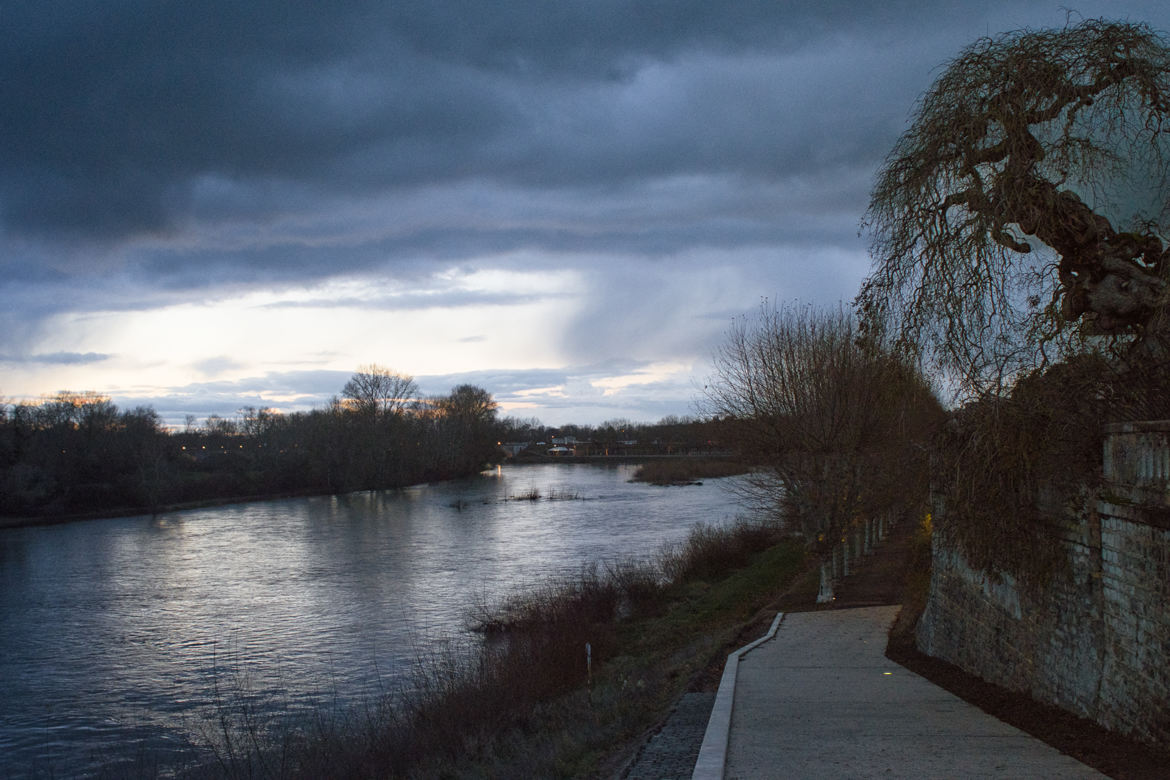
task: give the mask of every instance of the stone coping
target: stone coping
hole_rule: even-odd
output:
[[[1103,428],[1105,433],[1109,434],[1126,433],[1165,432],[1170,432],[1170,420],[1153,420],[1151,421],[1140,421],[1109,423],[1105,424]]]

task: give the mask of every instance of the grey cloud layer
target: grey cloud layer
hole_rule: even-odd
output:
[[[394,308],[429,305],[434,275],[454,266],[572,270],[585,305],[565,330],[567,360],[585,366],[634,351],[642,361],[704,353],[718,329],[714,313],[741,310],[756,296],[848,299],[865,270],[864,241],[856,234],[873,174],[939,66],[976,37],[1024,26],[1060,26],[1068,14],[1060,0],[887,0],[881,3],[852,0],[593,0],[589,2],[409,0],[277,1],[48,0],[3,5],[0,45],[0,326],[9,342],[6,359],[67,364],[101,357],[36,345],[61,312],[140,309],[224,297],[250,288],[311,285],[337,277],[391,279],[410,295],[357,302]],[[1170,25],[1164,0],[1087,0],[1078,11]],[[442,305],[509,302],[441,289]]]
[[[495,399],[505,405],[537,401],[543,410],[536,416],[521,409],[504,413],[523,418],[537,416],[551,423],[582,422],[624,417],[641,420],[653,420],[681,412],[678,397],[687,395],[694,389],[688,385],[648,385],[649,393],[631,396],[605,397],[600,389],[591,388],[591,382],[646,368],[645,362],[627,360],[610,360],[603,363],[574,366],[556,370],[490,371],[415,377],[423,396],[443,395],[459,384],[469,383],[490,389]],[[209,413],[231,418],[245,406],[260,408],[272,405],[271,394],[295,395],[301,399],[295,403],[281,402],[275,404],[287,410],[320,408],[336,397],[350,376],[348,372],[325,370],[275,372],[233,381],[208,381],[177,388],[165,398],[116,395],[115,402],[126,409],[140,405],[153,405],[167,424],[182,426],[188,413],[203,420]],[[563,394],[553,388],[565,388],[570,392]]]
[[[874,114],[875,86],[855,91],[853,116],[833,118],[841,143],[820,144],[827,125],[817,105],[840,107],[846,86],[833,87],[833,74],[777,68],[776,57],[794,56],[798,68],[818,65],[809,53],[905,41],[895,24],[909,4],[801,3],[618,2],[576,3],[333,3],[329,4],[97,2],[69,1],[5,7],[7,34],[0,46],[0,203],[4,225],[12,235],[116,238],[180,228],[188,218],[219,216],[219,196],[273,214],[296,206],[294,188],[323,193],[381,192],[418,183],[484,177],[541,187],[696,172],[766,172],[819,162],[816,157],[872,157],[866,141],[905,109]],[[775,142],[802,129],[813,132],[790,143]]]
[[[94,363],[108,359],[109,355],[90,352],[85,353],[67,352],[57,352],[55,353],[41,353],[30,355],[10,355],[0,354],[0,364],[7,363],[24,363],[67,365]]]

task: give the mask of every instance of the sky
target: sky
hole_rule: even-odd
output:
[[[46,0],[0,4],[5,33],[0,40],[0,398],[14,403],[65,390],[106,393],[122,408],[149,404],[171,425],[252,406],[291,412],[325,405],[359,366],[374,363],[412,376],[428,396],[468,381],[493,393],[502,414],[560,425],[694,415],[714,352],[734,320],[770,302],[831,306],[852,300],[871,265],[860,223],[877,169],[907,124],[916,100],[963,47],[982,36],[1097,17],[1143,22],[1170,31],[1170,2],[883,0],[408,1],[372,2]]]

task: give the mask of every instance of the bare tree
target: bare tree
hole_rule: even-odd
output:
[[[863,514],[923,500],[927,482],[926,447],[910,445],[928,439],[927,429],[940,409],[927,384],[912,367],[888,353],[860,343],[853,316],[844,310],[777,309],[764,305],[756,318],[737,321],[715,358],[716,375],[706,387],[704,413],[733,421],[734,444],[748,459],[762,466],[748,481],[749,495],[761,504],[779,508],[789,521],[810,538],[832,539]]]
[[[379,414],[397,416],[403,413],[417,401],[419,390],[412,377],[375,364],[360,366],[343,388],[342,395],[351,402],[351,407],[358,411],[372,415]]]
[[[439,405],[447,416],[469,424],[494,424],[498,406],[489,392],[482,388],[469,384],[462,384],[453,388],[449,395],[439,400]]]
[[[220,415],[212,414],[207,417],[203,429],[208,435],[222,437],[229,437],[239,435],[239,427],[235,421],[221,417]]]
[[[470,384],[462,384],[453,388],[449,395],[431,400],[437,456],[442,469],[449,475],[459,475],[473,473],[499,457],[499,437],[503,434],[497,420],[498,404],[487,390]]]
[[[930,354],[973,392],[998,389],[1021,371],[1101,346],[1126,352],[1141,344],[1145,355],[1166,352],[1169,254],[1166,248],[1170,54],[1166,39],[1145,25],[1091,20],[1057,30],[1022,31],[977,41],[952,62],[918,104],[912,125],[891,151],[873,191],[867,217],[876,267],[857,300],[865,322],[890,327],[906,346]]]

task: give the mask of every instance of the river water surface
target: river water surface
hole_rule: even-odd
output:
[[[634,467],[551,464],[503,467],[471,480],[341,496],[270,501],[162,514],[0,531],[0,776],[48,775],[77,776],[129,767],[135,762],[177,762],[215,719],[218,699],[239,700],[289,713],[362,702],[394,687],[412,662],[443,639],[464,633],[469,605],[497,600],[525,585],[576,571],[588,561],[651,556],[665,544],[681,540],[696,522],[723,523],[738,512],[721,479],[685,488],[663,488],[628,482]],[[540,500],[508,500],[538,491]]]

